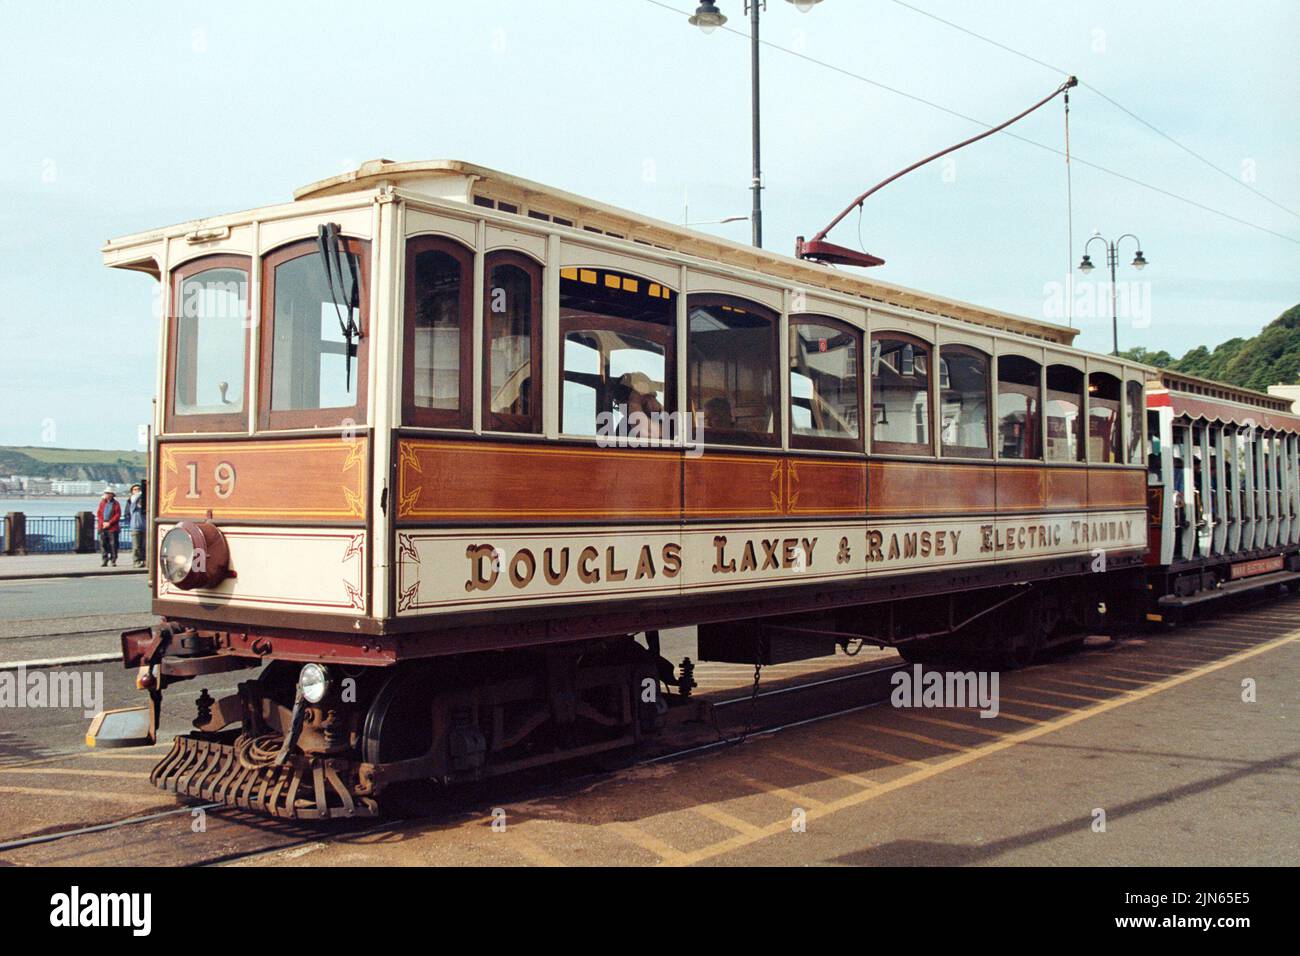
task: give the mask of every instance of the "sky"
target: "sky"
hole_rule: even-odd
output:
[[[465,159],[669,221],[711,220],[748,214],[750,170],[749,46],[741,0],[718,0],[733,29],[705,36],[684,21],[697,0],[437,0],[430,2],[31,3],[1,0],[0,115],[0,443],[130,449],[151,413],[157,344],[153,279],[102,267],[99,248],[109,237],[291,199],[293,189],[371,160]],[[765,247],[791,253],[796,235],[813,235],[867,186],[982,129],[974,120],[996,125],[1050,93],[1069,70],[1084,82],[1070,97],[1073,230],[1068,229],[1061,101],[1056,100],[1008,130],[1034,144],[999,133],[891,184],[845,220],[828,239],[885,258],[868,276],[1028,316],[1065,322],[1063,283],[1090,235],[1137,234],[1150,266],[1132,270],[1133,240],[1121,245],[1119,346],[1184,351],[1254,333],[1300,299],[1300,72],[1294,69],[1300,10],[1296,0],[1047,3],[1042,0],[907,0],[911,4],[1053,66],[1040,65],[928,18],[896,0],[825,0],[805,14],[778,0],[763,15],[762,86]],[[1093,244],[1096,272],[1076,279],[1073,316],[1083,348],[1109,352],[1111,327],[1104,251]],[[1099,90],[1218,168],[1212,168],[1106,101]],[[698,228],[748,242],[744,221]],[[1158,187],[1149,190],[1094,166]]]

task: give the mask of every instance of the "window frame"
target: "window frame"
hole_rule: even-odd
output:
[[[1070,466],[1087,464],[1088,407],[1087,403],[1089,376],[1083,368],[1067,362],[1055,361],[1047,361],[1042,364],[1043,376],[1042,380],[1043,418],[1044,433],[1042,461],[1046,464]],[[1064,390],[1051,388],[1049,382],[1052,368],[1065,369],[1079,377],[1080,389],[1077,393],[1071,392],[1077,403],[1077,410],[1074,427],[1075,455],[1073,459],[1051,458],[1048,454],[1048,440],[1050,436],[1050,424],[1051,416],[1049,412],[1052,391],[1064,393]]]
[[[1002,367],[1005,360],[1012,359],[1032,363],[1035,371],[1032,396],[1027,390],[1031,387],[1012,381],[1007,381],[1008,393],[1024,395],[1034,399],[1036,411],[1036,427],[1032,430],[1034,446],[1040,454],[1029,457],[1016,457],[1003,454],[1001,437],[1002,415],[999,407],[995,406],[995,413],[997,420],[996,459],[1000,461],[1045,463],[1044,437],[1045,433],[1044,380],[1044,363],[1040,360],[1014,351],[998,354],[995,377],[995,402],[999,403],[1003,390]]]
[[[788,325],[791,342],[789,357],[794,358],[793,343],[797,327],[811,325],[828,326],[853,335],[856,347],[858,368],[856,397],[859,434],[856,439],[826,436],[797,435],[794,424],[794,397],[791,377],[795,370],[793,365],[788,365],[786,371],[787,386],[788,446],[793,449],[848,451],[861,453],[865,450],[866,432],[863,408],[865,397],[865,378],[863,370],[869,360],[863,353],[865,331],[844,320],[817,313],[806,312],[788,315]]]
[[[709,440],[709,427],[702,425],[703,444],[727,447],[781,448],[780,407],[781,377],[780,358],[780,313],[774,309],[754,300],[730,293],[700,292],[686,294],[686,360],[684,372],[686,377],[686,396],[688,408],[693,413],[703,414],[703,406],[694,409],[692,399],[690,314],[693,307],[740,306],[747,312],[766,320],[770,328],[770,343],[773,368],[771,407],[773,426],[769,434],[728,428],[724,433],[737,437],[726,441]]]
[[[937,346],[938,361],[944,361],[944,353],[948,350],[960,355],[982,359],[985,364],[985,394],[986,412],[985,431],[986,445],[983,449],[973,446],[956,445],[946,446],[942,438],[942,426],[939,430],[937,445],[940,458],[957,459],[990,460],[994,459],[993,436],[993,420],[996,414],[993,386],[994,378],[994,359],[992,355],[976,347],[960,343],[945,343]],[[940,397],[941,387],[938,378],[938,363],[935,364],[935,411],[941,427],[943,419],[942,404]]]
[[[344,428],[343,419],[350,419],[357,425],[366,425],[369,336],[370,264],[371,240],[345,235],[339,237],[342,254],[355,253],[358,259],[360,289],[356,366],[354,370],[357,400],[354,405],[321,409],[272,410],[275,313],[275,274],[279,266],[304,256],[320,255],[315,238],[291,241],[262,256],[262,310],[259,322],[259,401],[258,416],[259,430],[284,430],[329,427]]]
[[[1110,467],[1127,464],[1126,423],[1126,382],[1122,375],[1117,375],[1112,371],[1103,368],[1089,370],[1085,376],[1085,390],[1087,394],[1087,422],[1085,430],[1086,446],[1084,450],[1084,459],[1088,465]],[[1091,452],[1094,402],[1109,402],[1114,401],[1116,405],[1114,428],[1112,430],[1111,445],[1115,460],[1093,459]],[[1093,386],[1094,377],[1105,376],[1114,381],[1117,386],[1118,399],[1094,398]],[[1114,438],[1118,434],[1118,443]]]
[[[676,394],[676,327],[674,322],[662,323],[650,322],[592,312],[573,310],[577,313],[564,316],[559,320],[559,378],[557,394],[558,404],[557,419],[559,436],[580,439],[593,437],[579,433],[566,433],[564,419],[564,386],[568,380],[565,371],[565,350],[569,332],[591,330],[624,333],[664,346],[664,410],[671,413],[674,409]]]
[[[520,434],[540,434],[542,430],[542,403],[543,399],[542,376],[543,292],[544,271],[542,265],[530,256],[511,250],[494,250],[484,256],[483,289],[482,421],[484,430]],[[531,283],[530,354],[529,414],[497,413],[491,410],[491,330],[490,313],[492,270],[499,265],[513,265],[528,274]],[[462,340],[462,360],[464,356],[464,344]]]
[[[1122,415],[1124,419],[1124,427],[1123,431],[1125,444],[1124,457],[1124,464],[1132,466],[1145,466],[1144,455],[1146,445],[1144,432],[1147,412],[1145,384],[1139,380],[1126,375],[1123,379],[1123,402]],[[1137,391],[1137,402],[1132,404],[1132,395],[1134,385]],[[1137,425],[1136,434],[1130,434],[1135,420]],[[1129,453],[1131,449],[1135,451],[1137,460],[1133,460]],[[1136,414],[1132,408],[1137,408]]]
[[[473,426],[473,373],[474,281],[475,251],[459,241],[442,235],[421,234],[406,237],[405,242],[402,321],[402,374],[401,419],[403,426],[470,430]],[[461,269],[459,295],[461,316],[459,350],[458,408],[454,409],[416,407],[414,391],[415,363],[415,332],[414,309],[416,301],[416,257],[427,252],[443,252],[455,260]]]
[[[912,458],[936,458],[935,413],[935,392],[937,381],[937,363],[935,359],[936,345],[912,333],[889,329],[878,329],[871,332],[870,342],[873,350],[877,339],[888,338],[924,348],[929,356],[927,375],[927,406],[926,413],[928,444],[916,442],[897,442],[877,440],[875,436],[874,400],[875,396],[874,384],[869,385],[872,404],[870,420],[871,443],[870,450],[872,455],[887,455]],[[867,358],[867,378],[873,380],[876,376],[872,374],[873,356],[869,351]]]
[[[164,413],[164,433],[180,434],[206,432],[247,432],[249,420],[249,390],[251,346],[252,270],[252,256],[230,253],[215,253],[190,259],[171,270],[171,296],[167,320],[166,395]],[[248,290],[245,306],[249,311],[242,323],[244,332],[244,367],[241,411],[236,413],[220,413],[176,414],[175,407],[179,345],[178,340],[180,291],[185,280],[211,270],[221,268],[242,270]]]

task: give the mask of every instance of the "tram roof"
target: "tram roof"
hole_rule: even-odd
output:
[[[365,162],[357,169],[304,186],[293,194],[298,201],[388,185],[407,191],[465,203],[504,202],[516,207],[519,215],[566,219],[581,231],[612,233],[618,238],[765,273],[811,287],[820,287],[875,301],[1007,331],[1070,347],[1078,330],[884,282],[713,236],[482,166],[456,160],[437,160],[400,163],[382,159]]]
[[[493,215],[514,210],[523,222],[545,219],[564,227],[570,223],[578,236],[593,234],[756,272],[810,289],[823,289],[874,303],[952,319],[1072,349],[1077,329],[981,306],[937,294],[917,290],[702,233],[489,168],[457,160],[436,160],[400,163],[378,158],[363,163],[356,169],[306,185],[293,193],[294,202],[200,219],[113,239],[103,246],[106,265],[158,275],[158,259],[146,249],[166,239],[183,237],[200,242],[227,227],[269,216],[280,218],[292,215],[300,202],[336,203],[351,194],[391,188],[416,201],[424,199],[436,204],[458,203],[478,207]],[[1123,364],[1151,375],[1156,370],[1124,359]]]

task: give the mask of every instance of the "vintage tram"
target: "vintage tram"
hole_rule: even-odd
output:
[[[1239,390],[1194,398],[1170,384],[1148,411],[1146,367],[1073,349],[1074,330],[953,301],[719,239],[464,162],[378,162],[298,190],[293,202],[112,240],[103,248],[107,265],[148,273],[162,284],[157,411],[151,461],[153,627],[123,634],[123,652],[150,704],[96,717],[87,742],[108,745],[154,741],[164,687],[205,674],[261,668],[226,699],[200,694],[193,723],[152,772],[154,784],[180,794],[302,819],[374,814],[403,784],[457,781],[635,745],[691,690],[690,670],[660,657],[659,629],[697,626],[699,659],[767,663],[815,657],[856,641],[896,647],[909,659],[927,660],[957,648],[1022,665],[1051,642],[1075,639],[1100,610],[1138,617],[1241,580],[1297,578],[1297,420]]]

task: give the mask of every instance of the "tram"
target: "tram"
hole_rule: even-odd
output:
[[[1073,348],[1074,330],[908,289],[706,235],[466,162],[374,162],[296,191],[292,202],[128,236],[103,247],[107,266],[146,273],[162,285],[157,407],[150,469],[153,626],[123,634],[123,656],[149,703],[96,716],[86,740],[96,746],[154,742],[165,688],[202,676],[256,668],[227,698],[198,694],[192,726],[152,771],[153,783],[176,794],[301,819],[374,815],[402,788],[467,780],[636,745],[692,693],[691,661],[664,660],[657,635],[664,627],[697,627],[698,659],[779,665],[865,641],[923,661],[959,647],[1002,665],[1021,665],[1106,615],[1143,616],[1240,582],[1284,583],[1300,576],[1296,419],[1238,390],[1195,398],[1169,380],[1148,398],[1149,367]]]

